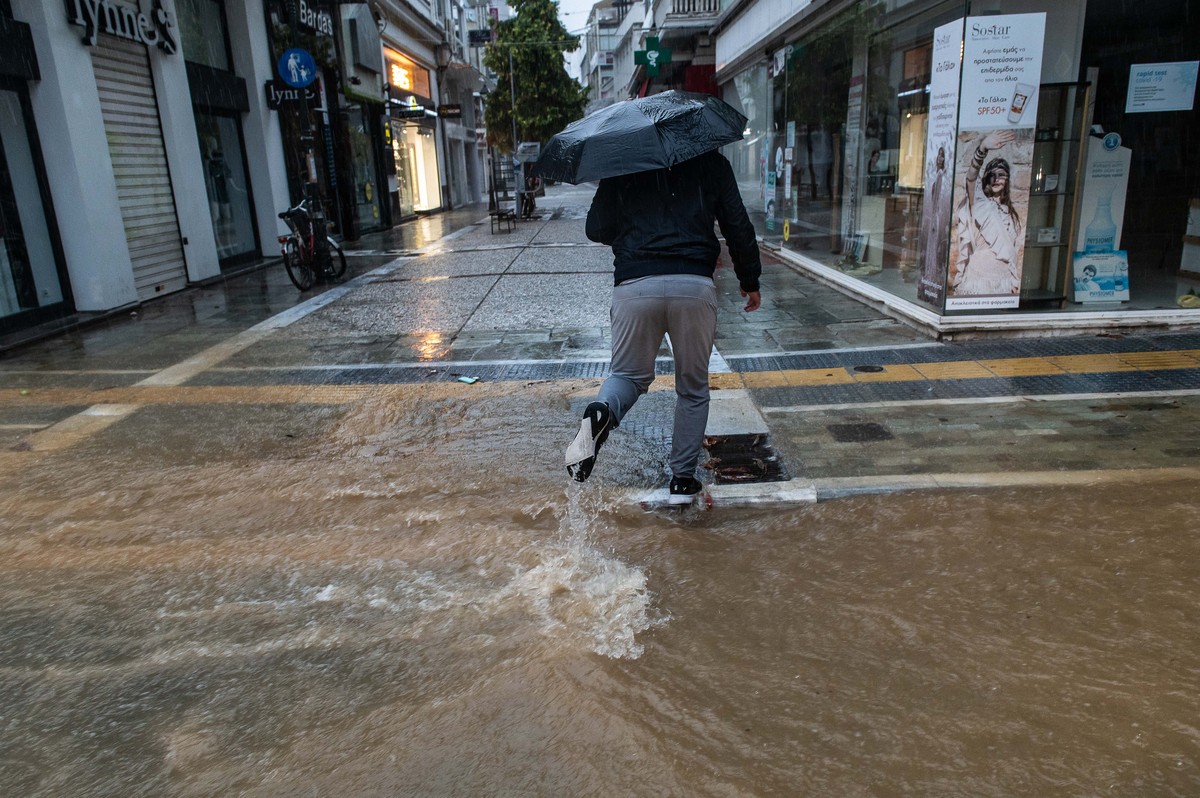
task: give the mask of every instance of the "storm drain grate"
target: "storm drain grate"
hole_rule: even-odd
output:
[[[705,467],[713,473],[716,484],[753,483],[787,481],[790,477],[778,454],[768,443],[766,434],[748,434],[744,435],[712,436],[705,438],[704,445],[708,452],[709,458]]]
[[[895,436],[885,427],[875,422],[866,423],[834,424],[826,427],[837,442],[868,442],[890,440]]]

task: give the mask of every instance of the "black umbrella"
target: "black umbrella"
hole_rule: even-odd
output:
[[[743,138],[746,117],[712,95],[672,91],[611,105],[569,125],[561,132],[552,137],[534,166],[535,173],[544,178],[575,184],[631,173],[669,167]]]

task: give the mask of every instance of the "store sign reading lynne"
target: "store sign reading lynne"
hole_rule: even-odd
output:
[[[116,0],[67,0],[68,22],[85,28],[84,44],[95,47],[99,32],[162,49],[165,53],[172,54],[177,51],[174,16],[162,7],[161,0],[153,0],[149,14],[142,12],[140,3],[132,5]]]

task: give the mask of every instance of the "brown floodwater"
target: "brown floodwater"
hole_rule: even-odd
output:
[[[0,796],[412,796],[539,795],[722,796],[1196,796],[1200,791],[1200,550],[1194,484],[863,496],[785,509],[642,512],[626,500],[628,487],[655,481],[663,446],[615,432],[592,484],[568,484],[557,457],[571,430],[563,396],[533,386],[523,396],[478,403],[459,396],[367,400],[347,407],[149,407],[67,452],[36,457],[5,475],[0,504]],[[514,418],[564,418],[561,429],[534,430]]]

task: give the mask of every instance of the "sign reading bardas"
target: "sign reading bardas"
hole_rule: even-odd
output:
[[[85,28],[84,44],[95,47],[99,32],[151,46],[155,46],[169,54],[174,54],[178,48],[175,36],[175,20],[173,15],[163,8],[161,0],[153,0],[149,13],[142,12],[140,3],[130,4],[116,0],[67,0],[68,22]]]

